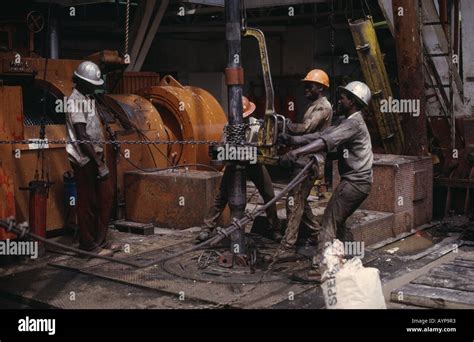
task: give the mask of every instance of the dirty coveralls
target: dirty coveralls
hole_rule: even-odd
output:
[[[352,215],[367,197],[371,190],[373,157],[372,148],[369,132],[365,123],[361,112],[359,111],[350,116],[338,126],[331,127],[321,133],[304,136],[305,143],[310,143],[319,138],[325,142],[328,152],[337,149],[338,168],[341,179],[339,184],[334,191],[323,215],[316,253],[313,263],[315,267],[320,263],[325,246],[336,238],[342,241],[353,241],[352,232],[347,228],[345,223],[348,217]]]
[[[296,245],[301,222],[311,233],[315,237],[319,229],[319,225],[312,211],[307,199],[309,196],[315,181],[318,177],[317,168],[324,171],[324,165],[315,166],[305,180],[288,193],[286,204],[287,222],[287,227],[283,238],[281,244],[283,248],[290,249]],[[309,105],[303,117],[302,123],[289,123],[287,126],[288,133],[292,135],[300,135],[313,133],[321,131],[325,129],[331,125],[332,117],[332,108],[330,103],[326,97],[322,97]],[[302,169],[296,166],[291,173],[292,180]],[[301,157],[300,164],[305,165],[304,160],[308,157]],[[324,160],[324,157],[320,159]]]
[[[219,190],[214,200],[213,206],[209,210],[204,220],[203,229],[211,230],[215,228],[218,220],[225,208],[228,202],[230,178],[231,174],[231,167],[226,167],[221,181]],[[275,197],[272,181],[267,169],[264,165],[258,163],[254,164],[249,163],[246,167],[246,177],[252,181],[262,197],[265,204]],[[269,225],[269,229],[275,232],[279,232],[280,228],[280,222],[277,215],[276,203],[267,209],[266,213]],[[258,122],[255,118],[251,117],[248,120],[251,126],[246,133],[246,140],[253,143],[257,142],[258,136],[258,131],[260,127],[257,123]]]
[[[111,216],[113,208],[113,199],[114,193],[110,177],[103,180],[97,180],[98,172],[96,162],[93,160],[82,151],[79,144],[67,144],[66,149],[68,154],[68,158],[74,171],[74,176],[77,189],[77,213],[79,229],[79,248],[84,250],[91,251],[106,245],[107,241],[108,226]],[[78,141],[74,124],[81,123],[86,124],[86,131],[91,140],[95,140],[99,141],[104,140],[101,123],[95,108],[91,110],[80,110],[67,112],[66,117],[66,123],[68,140],[73,141]],[[75,88],[68,100],[75,101],[87,101],[86,97]],[[104,148],[102,144],[94,144],[93,147],[95,152],[104,160]]]

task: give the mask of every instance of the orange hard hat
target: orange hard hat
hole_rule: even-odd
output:
[[[247,98],[248,97],[242,96],[243,112],[243,118],[245,118],[251,115],[252,115],[256,108],[256,105]]]
[[[314,69],[310,71],[309,71],[305,78],[301,80],[307,82],[314,82],[323,85],[328,88],[330,87],[329,80],[327,73],[320,69]]]

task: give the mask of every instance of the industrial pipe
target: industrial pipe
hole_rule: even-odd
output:
[[[20,187],[20,190],[29,190],[29,225],[31,228],[32,232],[36,234],[45,238],[46,236],[47,201],[49,190],[51,183],[45,181],[39,180],[35,180],[30,182],[28,187]]]
[[[58,59],[59,57],[59,40],[58,23],[57,10],[56,6],[53,6],[51,13],[50,21],[48,25],[49,25],[49,37],[50,49],[49,58],[52,59]]]
[[[232,128],[243,124],[243,118],[242,114],[243,110],[242,101],[243,70],[241,66],[241,18],[240,14],[241,4],[241,0],[225,0],[225,7],[226,29],[227,55],[226,81],[228,88],[228,122],[233,142],[239,143],[243,143],[245,138],[244,133],[238,134],[234,134]],[[231,212],[231,216],[234,220],[242,218],[245,212],[246,202],[246,178],[245,165],[234,160],[230,166],[231,170],[230,181],[228,185],[229,199],[229,205]],[[246,255],[245,230],[245,226],[231,234],[231,251],[235,254]]]

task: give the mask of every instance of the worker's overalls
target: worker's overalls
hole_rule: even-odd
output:
[[[318,175],[315,168],[310,170],[310,175],[301,183],[288,193],[286,204],[287,222],[287,227],[281,243],[282,247],[289,249],[294,247],[298,238],[300,228],[306,228],[310,231],[313,238],[316,239],[317,233],[319,229],[319,224],[316,219],[307,200]],[[293,135],[300,135],[313,133],[321,131],[330,126],[332,118],[332,108],[325,96],[311,103],[303,117],[302,123],[292,123],[287,126],[289,133]],[[293,179],[302,169],[296,166],[292,171],[291,178]],[[324,158],[322,158],[318,169],[324,169]],[[324,173],[319,175],[319,177],[324,177]],[[302,161],[301,165],[306,164]]]

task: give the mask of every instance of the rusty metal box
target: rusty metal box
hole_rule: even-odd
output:
[[[374,154],[373,177],[373,183],[370,195],[361,205],[362,209],[394,213],[393,228],[394,235],[407,231],[422,224],[429,222],[432,218],[433,176],[433,169],[431,157],[423,157],[405,156],[385,154]],[[333,171],[333,187],[337,186],[340,180],[337,167],[337,163],[335,161]]]
[[[159,227],[177,229],[182,229],[202,225],[204,218],[212,204],[215,195],[220,185],[221,173],[205,171],[166,170],[153,172],[133,171],[125,172],[125,188],[126,220],[143,223],[152,223]],[[227,215],[223,215],[221,219],[228,220]]]

